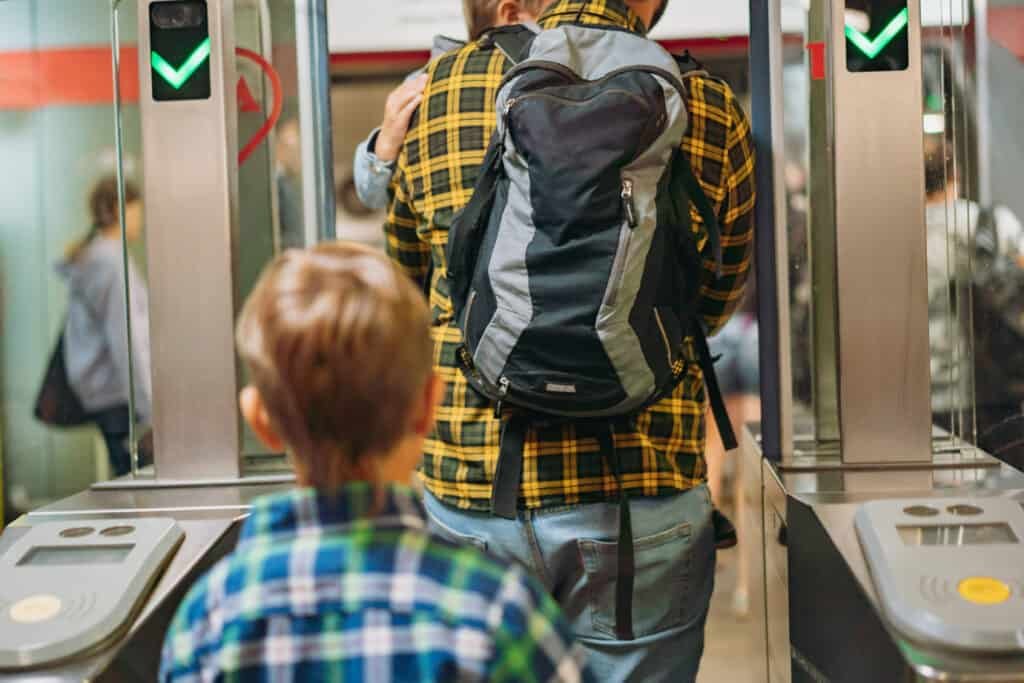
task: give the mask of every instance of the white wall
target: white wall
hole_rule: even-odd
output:
[[[459,0],[374,0],[372,11],[358,11],[355,0],[329,0],[330,47],[333,53],[421,50],[429,49],[433,35],[442,34],[464,39],[466,33]],[[715,0],[711,2],[697,2],[690,0],[674,0],[669,5],[661,24],[655,30],[652,37],[660,39],[723,38],[749,35],[749,0]],[[922,0],[922,13],[925,25],[955,24],[963,22],[964,3],[959,0]],[[789,33],[803,33],[806,0],[783,0],[783,27]]]

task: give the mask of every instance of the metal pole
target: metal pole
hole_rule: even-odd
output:
[[[299,88],[302,159],[303,205],[303,216],[307,244],[335,238],[335,202],[333,166],[333,152],[329,62],[329,48],[326,15],[326,0],[298,0],[296,4],[296,45],[299,83],[307,83],[311,86]]]
[[[119,221],[122,251],[123,285],[126,322],[127,347],[129,351],[128,374],[129,445],[131,476],[137,476],[139,469],[138,444],[136,430],[135,363],[131,301],[131,291],[129,275],[129,255],[125,213],[126,209],[123,162],[123,133],[122,102],[120,84],[120,48],[119,11],[121,0],[112,0],[111,12],[112,50],[112,69],[114,100],[114,118],[116,157],[115,163],[117,180]]]
[[[979,203],[984,207],[992,204],[992,192],[990,180],[991,158],[990,146],[991,142],[991,115],[990,48],[988,30],[988,0],[975,0],[974,13],[975,30],[974,35],[976,46],[975,58],[976,62],[977,106],[976,110],[978,182],[977,193]],[[970,15],[965,12],[965,20]]]
[[[784,200],[785,194],[782,187],[784,152],[781,142],[783,135],[782,90],[783,60],[780,0],[750,0],[750,75],[752,86],[752,132],[757,155],[756,177],[757,199],[755,212],[758,309],[760,332],[760,373],[762,416],[761,429],[763,454],[771,460],[781,460],[784,454],[792,451],[792,390],[791,381],[788,255]]]
[[[236,362],[233,334],[235,308],[233,244],[238,222],[238,119],[235,91],[237,81],[233,0],[208,0],[211,96],[206,99],[171,102],[156,101],[152,96],[149,10],[152,0],[139,3],[140,109],[142,128],[145,211],[149,260],[155,462],[159,480],[182,481],[237,479],[241,474]]]

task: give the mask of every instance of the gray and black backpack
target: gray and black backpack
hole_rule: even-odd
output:
[[[470,203],[454,220],[448,239],[448,276],[456,320],[464,338],[460,362],[471,386],[493,401],[504,422],[492,504],[495,515],[515,518],[526,428],[532,424],[565,421],[592,426],[613,471],[618,472],[612,425],[671,394],[685,372],[684,339],[694,337],[714,411],[727,445],[736,445],[715,380],[713,365],[697,310],[704,269],[689,214],[692,201],[707,230],[709,257],[722,264],[717,218],[679,147],[688,126],[687,95],[678,61],[655,42],[626,31],[607,27],[566,25],[536,34],[524,27],[493,30],[486,38],[515,64],[503,79],[497,98],[498,123]],[[632,595],[632,552],[620,554],[620,600]],[[629,604],[618,604],[619,635],[631,636]],[[628,506],[624,504],[620,548],[630,544]]]

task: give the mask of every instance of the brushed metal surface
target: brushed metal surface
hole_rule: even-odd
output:
[[[909,68],[901,72],[849,73],[845,63],[844,12],[833,12],[831,61],[834,86],[837,239],[836,246],[839,335],[839,388],[843,461],[854,463],[878,462],[880,455],[889,461],[924,461],[931,458],[930,380],[923,161],[920,0],[909,0]]]
[[[811,296],[812,356],[811,360],[814,424],[814,434],[818,441],[838,441],[840,436],[837,353],[838,318],[837,313],[836,266],[835,147],[833,103],[833,77],[809,82],[809,142],[808,211],[808,255],[812,281]],[[808,11],[808,42],[826,42],[832,25],[832,3],[827,0],[813,0]]]
[[[786,519],[786,493],[772,466],[766,461],[761,462],[764,487],[763,523],[764,533],[763,541],[766,603],[766,640],[770,683],[789,683],[792,679],[792,661],[789,626],[789,590],[788,551],[783,541],[788,541],[785,535]]]
[[[793,377],[791,350],[792,320],[790,302],[790,273],[788,265],[789,239],[787,215],[787,195],[785,185],[785,156],[784,83],[783,76],[785,64],[783,49],[782,0],[768,0],[769,39],[769,54],[771,85],[771,137],[774,186],[775,248],[777,256],[776,281],[778,320],[778,339],[777,356],[781,381],[778,394],[780,426],[779,435],[781,454],[789,453],[792,449],[794,436]]]
[[[741,542],[738,547],[739,553],[746,553],[745,558],[750,568],[750,618],[761,622],[751,649],[759,655],[759,661],[750,661],[748,665],[748,679],[764,683],[770,680],[770,665],[767,636],[768,628],[767,589],[764,556],[765,548],[764,486],[762,460],[756,439],[749,427],[744,425],[740,435],[738,471],[742,484],[740,492],[744,500],[742,517],[738,518]]]
[[[143,0],[138,11],[140,93],[151,326],[155,461],[161,479],[236,478],[240,475],[238,414],[236,407],[236,364],[233,339],[234,314],[232,237],[237,220],[237,122],[235,48],[233,19],[234,7],[232,0],[208,0],[209,29],[212,46],[210,58],[211,94],[208,100],[157,102],[152,99],[148,8],[160,0]]]
[[[864,594],[881,614],[870,572],[860,547],[854,524],[855,513],[863,502],[880,498],[925,497],[1010,497],[1024,502],[1024,474],[1008,466],[951,467],[939,465],[927,477],[925,470],[880,468],[873,473],[866,467],[858,466],[836,469],[834,453],[827,449],[816,472],[813,466],[814,454],[804,456],[806,471],[785,471],[780,464],[762,460],[764,492],[764,566],[767,593],[766,624],[771,681],[790,680],[794,653],[790,648],[788,591],[801,589],[790,584],[787,550],[772,537],[787,521],[787,501],[792,498],[812,509]],[[934,681],[1024,683],[1024,658],[984,658],[953,652],[930,651],[904,639],[890,628],[888,632],[906,662],[906,677],[899,680]],[[745,461],[762,456],[756,440],[756,426],[743,445]],[[789,544],[801,543],[801,538],[790,533],[787,539]],[[849,624],[850,637],[855,639],[859,624]],[[949,456],[940,454],[935,460],[940,463]]]
[[[331,111],[329,50],[326,14],[326,0],[297,0],[295,4],[297,69],[299,82],[308,85],[299,89],[299,107],[302,130],[301,150],[303,167],[302,179],[303,189],[303,214],[306,244],[312,245],[320,241],[334,239],[336,234],[332,116]]]

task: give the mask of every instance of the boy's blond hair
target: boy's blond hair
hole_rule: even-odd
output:
[[[464,16],[466,20],[470,41],[478,40],[485,31],[496,26],[497,12],[501,0],[463,0]],[[518,0],[521,7],[532,14],[537,15],[548,0]]]
[[[411,429],[432,372],[433,347],[429,334],[429,311],[419,289],[383,255],[360,245],[336,243],[283,253],[267,267],[245,305],[237,329],[237,344],[253,385],[260,393],[272,427],[291,450],[296,465],[312,482],[328,484],[363,477],[374,469],[367,456],[386,455]]]

